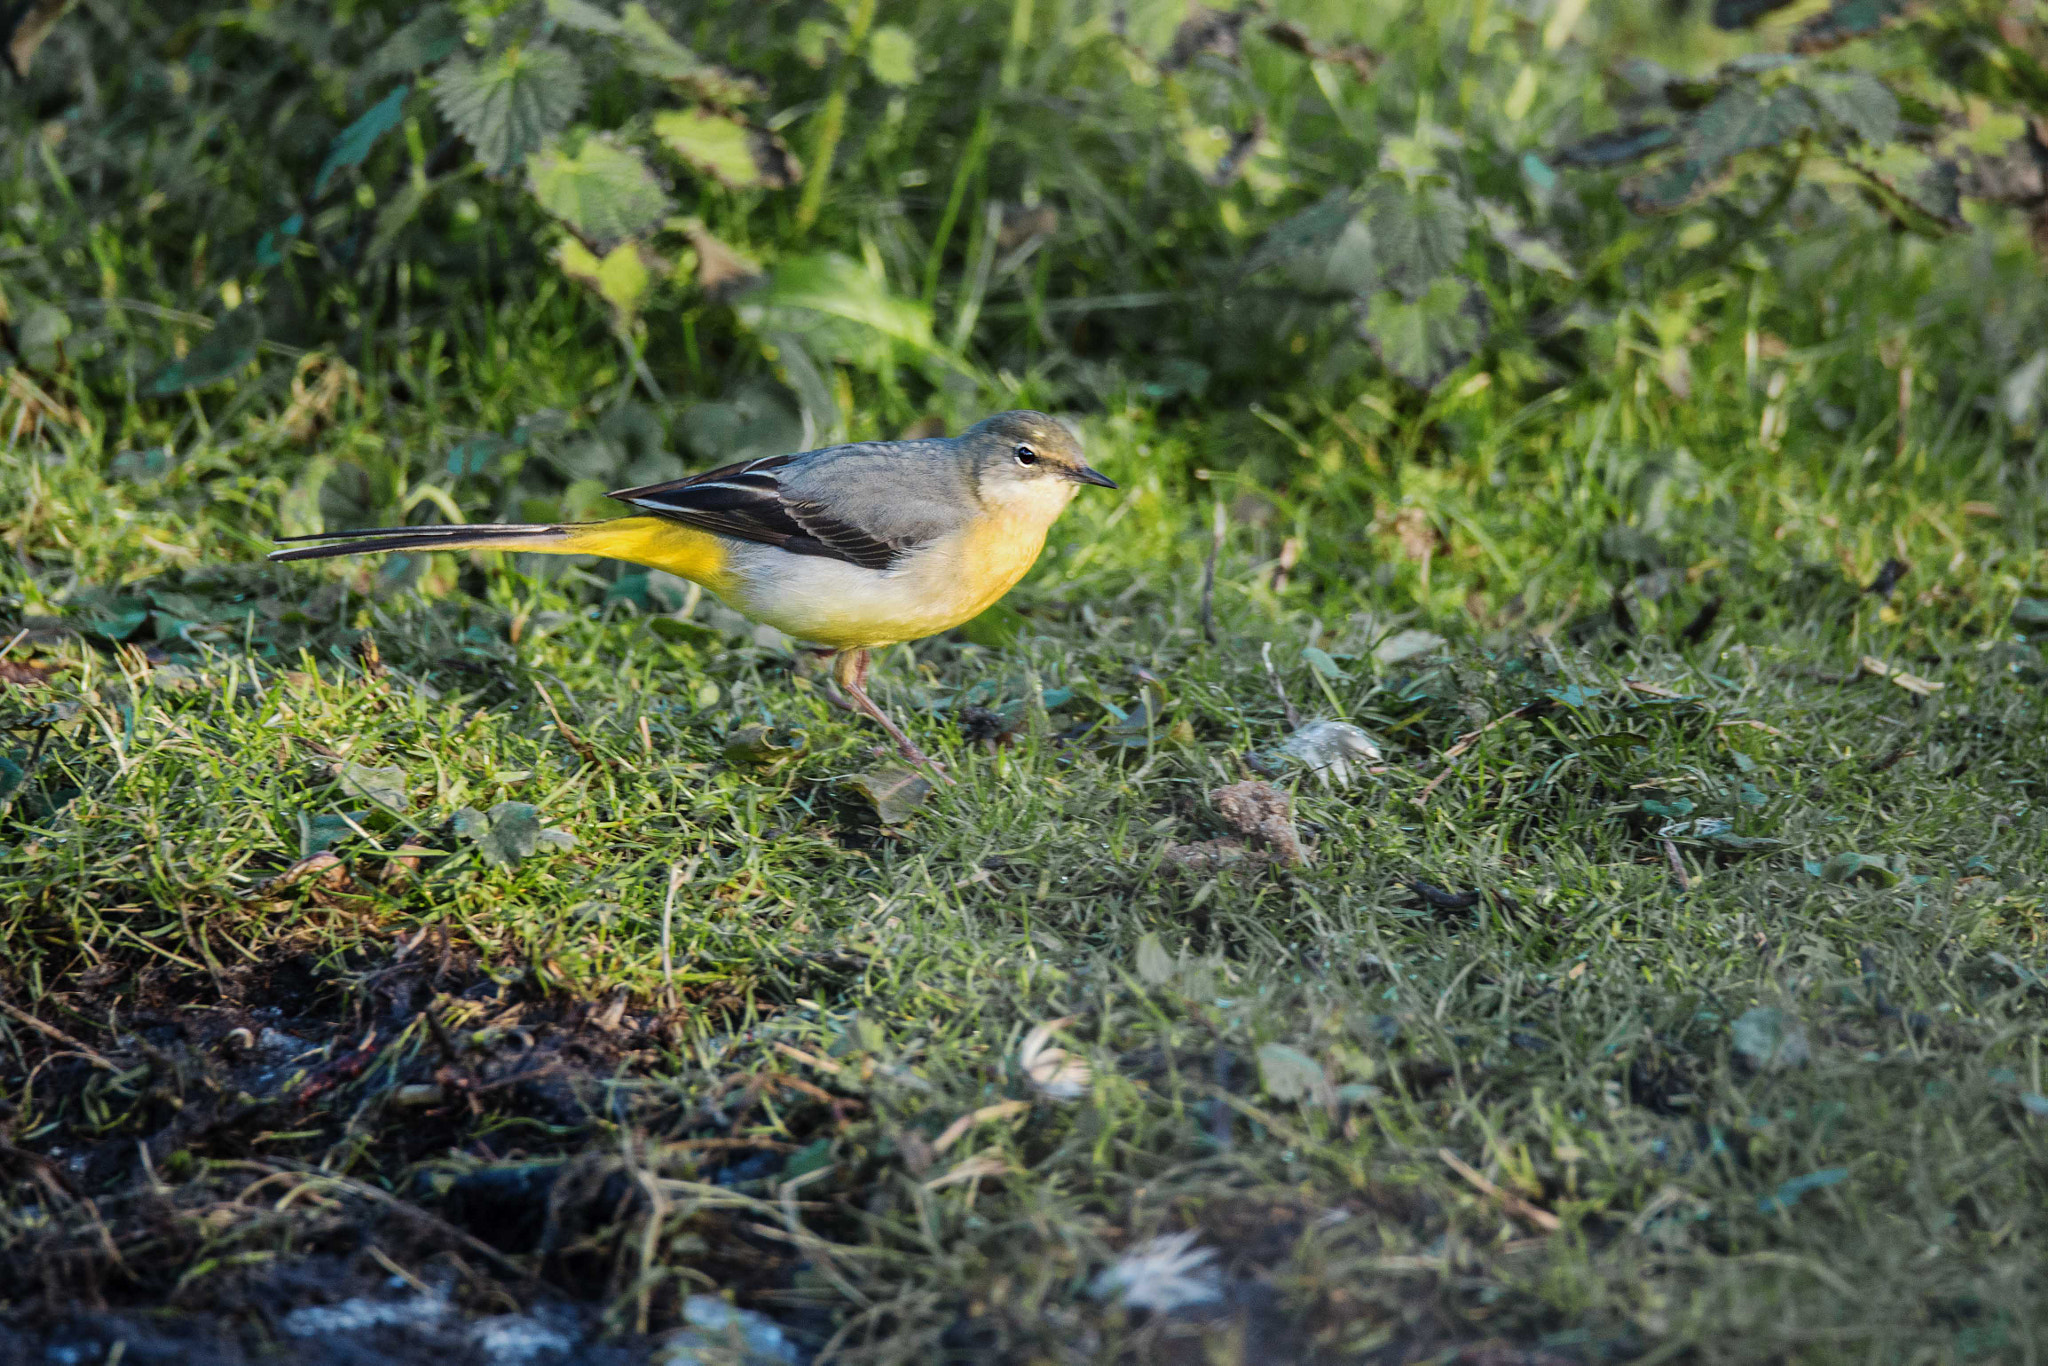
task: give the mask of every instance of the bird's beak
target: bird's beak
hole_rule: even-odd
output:
[[[1114,490],[1120,487],[1114,481],[1090,467],[1084,466],[1071,472],[1070,477],[1077,483],[1092,485]]]

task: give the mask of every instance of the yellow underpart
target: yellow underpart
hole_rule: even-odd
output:
[[[720,593],[727,585],[727,550],[723,541],[713,534],[658,517],[640,516],[564,527],[566,539],[556,542],[552,553],[592,554],[661,569]]]

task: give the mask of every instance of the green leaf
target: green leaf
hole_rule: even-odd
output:
[[[1315,646],[1306,646],[1301,653],[1302,660],[1312,668],[1314,672],[1326,679],[1333,681],[1347,681],[1349,676],[1335,658],[1325,651]]]
[[[918,53],[916,40],[907,30],[895,25],[879,25],[870,34],[866,55],[868,67],[876,79],[887,86],[906,87],[915,84],[919,78],[917,65]]]
[[[1633,212],[1647,215],[1672,213],[1699,201],[1714,189],[1724,177],[1727,167],[1726,162],[1708,163],[1692,157],[1684,157],[1669,165],[1634,178],[1621,187],[1620,196]]]
[[[802,176],[801,166],[778,137],[741,119],[702,109],[664,111],[653,118],[653,133],[692,168],[734,188],[787,188]]]
[[[790,731],[759,724],[750,724],[731,733],[724,739],[723,752],[728,762],[753,766],[772,766],[803,753],[807,746],[807,736],[801,731]]]
[[[1880,147],[1895,140],[1899,135],[1901,120],[1899,100],[1884,83],[1868,72],[1822,72],[1806,83],[1804,89],[1823,115],[1831,122],[1870,147]]]
[[[534,853],[540,844],[541,828],[536,807],[528,803],[508,801],[496,804],[486,813],[465,806],[455,813],[453,824],[454,833],[474,845],[483,861],[490,866],[510,867]]]
[[[1364,217],[1369,231],[1374,260],[1384,283],[1410,300],[1417,300],[1427,291],[1439,290],[1446,282],[1440,278],[1452,270],[1464,253],[1470,231],[1471,213],[1453,191],[1441,186],[1428,186],[1413,190],[1383,183],[1369,195]]]
[[[1435,281],[1412,303],[1390,289],[1373,295],[1361,329],[1390,372],[1425,390],[1431,389],[1473,354],[1486,333],[1482,302],[1474,289],[1459,278],[1447,277]]]
[[[1162,986],[1171,982],[1176,975],[1176,965],[1173,957],[1167,953],[1157,932],[1148,932],[1140,938],[1135,955],[1135,970],[1140,980],[1150,986]]]
[[[553,256],[564,274],[591,289],[611,307],[616,324],[628,329],[636,321],[651,287],[653,278],[636,243],[627,242],[600,258],[573,237],[559,243]]]
[[[2011,614],[2011,620],[2014,625],[2029,633],[2048,632],[2048,599],[2028,597],[2022,597],[2016,603]]]
[[[1355,229],[1359,243],[1369,243],[1369,236],[1357,222],[1360,202],[1350,189],[1336,189],[1325,195],[1323,199],[1273,228],[1245,261],[1246,274],[1284,266],[1300,288],[1313,289],[1324,283],[1329,257],[1349,230]],[[1367,276],[1349,284],[1332,284],[1327,292],[1341,294],[1363,293],[1374,282],[1368,268]]]
[[[1711,13],[1712,21],[1717,27],[1727,30],[1748,28],[1766,15],[1792,4],[1796,0],[1715,0]]]
[[[1795,53],[1806,54],[1829,50],[1857,38],[1869,36],[1906,17],[1915,7],[1915,0],[1839,0],[1827,12],[1809,21],[1793,39],[1792,48]]]
[[[627,64],[641,73],[680,84],[700,98],[715,104],[726,105],[764,98],[766,92],[758,82],[729,72],[698,57],[688,47],[677,41],[643,4],[636,1],[623,8],[621,19]]]
[[[1814,104],[1794,85],[1767,90],[1750,80],[1731,84],[1689,123],[1684,136],[1689,157],[1705,165],[1717,165],[1745,152],[1781,146],[1816,127]]]
[[[585,99],[583,71],[571,55],[543,44],[511,49],[481,60],[457,56],[438,70],[434,100],[457,132],[470,143],[479,161],[495,173],[510,170],[566,126]]]
[[[855,775],[848,781],[850,786],[873,807],[880,822],[885,825],[900,825],[924,804],[934,789],[929,778],[907,768],[891,767]]]
[[[453,7],[444,4],[432,6],[393,33],[371,56],[357,75],[357,80],[366,84],[391,75],[408,74],[442,61],[456,51],[463,39],[463,20]]]
[[[1779,1008],[1760,1006],[1745,1011],[1734,1023],[1731,1034],[1734,1047],[1760,1069],[1779,1069],[1803,1064],[1811,1059],[1811,1048],[1803,1027],[1795,1016]]]
[[[563,27],[576,31],[606,36],[617,37],[625,35],[627,31],[626,25],[616,16],[587,0],[546,0],[545,8],[548,17]]]
[[[1849,1175],[1848,1168],[1837,1167],[1824,1169],[1789,1179],[1780,1185],[1774,1194],[1758,1198],[1758,1209],[1767,1214],[1785,1211],[1810,1192],[1837,1184],[1847,1179]]]
[[[335,139],[316,176],[312,194],[316,198],[324,194],[333,175],[339,171],[361,165],[380,138],[400,121],[410,85],[400,84],[341,132]]]
[[[371,802],[389,811],[403,813],[408,807],[406,771],[400,766],[376,767],[344,762],[337,770],[336,775],[343,792],[354,798]]]
[[[1271,1098],[1282,1103],[1294,1103],[1318,1097],[1330,1087],[1321,1063],[1300,1050],[1281,1043],[1268,1043],[1258,1048],[1256,1056],[1262,1090]]]
[[[1667,124],[1639,124],[1589,137],[1562,149],[1555,154],[1556,161],[1564,165],[1588,169],[1608,168],[1634,162],[1675,144],[1679,136],[1679,129]]]
[[[1852,852],[1842,852],[1831,857],[1816,868],[1808,867],[1824,881],[1844,885],[1862,880],[1884,886],[1893,886],[1901,880],[1900,874],[1892,869],[1883,858]]]
[[[842,254],[829,252],[788,258],[778,263],[766,286],[747,295],[738,307],[742,320],[757,331],[783,329],[805,332],[799,320],[777,319],[777,314],[810,313],[855,324],[888,338],[927,352],[936,352],[930,312],[921,302],[897,295],[862,264]]]
[[[237,375],[254,355],[261,336],[261,319],[253,306],[243,306],[223,316],[209,333],[182,358],[165,367],[149,383],[148,392],[155,396],[164,396],[221,382]]]
[[[1864,156],[1843,158],[1872,199],[1906,228],[1932,236],[1964,230],[1969,226],[1961,213],[1961,170],[1955,163],[1904,144],[1894,144]]]
[[[645,235],[668,216],[673,206],[640,154],[603,136],[587,136],[573,155],[566,152],[554,141],[539,149],[528,162],[529,186],[540,208],[562,220],[588,244],[605,251],[625,239]]]
[[[1481,216],[1494,240],[1515,259],[1525,266],[1559,275],[1567,279],[1576,279],[1576,273],[1555,245],[1546,239],[1526,232],[1512,211],[1492,201],[1482,200],[1477,203]]]

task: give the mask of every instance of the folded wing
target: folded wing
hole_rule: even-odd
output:
[[[613,492],[610,496],[648,512],[712,532],[805,555],[823,556],[877,571],[893,568],[902,558],[950,530],[973,511],[972,494],[959,479],[941,442],[850,445],[742,462],[683,479]]]

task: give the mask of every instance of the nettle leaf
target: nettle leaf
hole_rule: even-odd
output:
[[[1908,16],[1916,6],[1915,0],[1839,0],[1827,12],[1809,21],[1795,37],[1791,45],[1794,52],[1805,54],[1829,50],[1855,39],[1869,36]]]
[[[692,50],[674,38],[644,4],[635,2],[624,7],[620,20],[627,64],[641,73],[682,85],[706,101],[726,105],[761,99],[767,93],[760,83],[702,60]]]
[[[463,23],[460,15],[449,5],[434,5],[393,33],[371,56],[358,76],[358,80],[368,83],[389,75],[408,74],[443,61],[458,49],[463,40]]]
[[[545,8],[548,17],[562,26],[576,31],[614,37],[623,36],[627,30],[621,19],[588,0],[546,0]]]
[[[840,253],[821,253],[780,260],[766,287],[749,295],[740,308],[742,320],[757,331],[781,326],[802,332],[798,322],[781,315],[799,310],[853,323],[921,350],[935,350],[930,311],[921,302],[895,294],[862,264]]]
[[[1408,298],[1415,300],[1452,269],[1464,253],[1470,229],[1470,212],[1454,192],[1442,186],[1426,187],[1411,191],[1403,187],[1382,184],[1369,195],[1364,217],[1371,237],[1371,249],[1382,281]]]
[[[529,187],[539,206],[574,230],[586,242],[603,249],[650,231],[667,217],[674,206],[639,153],[602,136],[587,136],[572,155],[555,142],[542,147],[528,162]]]
[[[211,331],[181,359],[165,367],[149,382],[148,391],[155,397],[208,386],[235,377],[254,356],[262,332],[260,316],[252,306],[243,306],[223,316]]]
[[[1884,83],[1868,72],[1820,73],[1803,86],[1808,96],[1827,119],[1871,147],[1882,147],[1898,138],[1901,124],[1900,104],[1897,98]]]
[[[1796,0],[1715,0],[1711,13],[1712,21],[1717,27],[1727,30],[1748,28],[1766,15],[1792,4]]]
[[[1818,127],[1813,104],[1798,87],[1787,86],[1766,90],[1750,80],[1730,85],[1692,120],[1685,133],[1688,156],[1708,166],[1725,162],[1742,153],[1780,146]]]
[[[1370,233],[1360,216],[1358,198],[1349,190],[1339,190],[1274,228],[1246,260],[1246,274],[1277,268],[1291,286],[1309,295],[1347,297],[1366,294],[1378,283],[1379,274]]]
[[[1679,136],[1678,129],[1668,124],[1639,124],[1589,137],[1560,150],[1554,155],[1557,162],[1569,166],[1591,169],[1619,166],[1639,160],[1676,143]]]
[[[438,69],[435,102],[459,134],[469,142],[479,161],[496,173],[512,169],[566,126],[585,100],[585,83],[581,68],[570,55],[553,47],[537,45],[509,50],[481,61],[459,56]]]
[[[410,85],[400,84],[342,131],[335,139],[317,174],[312,193],[316,199],[325,193],[332,177],[339,171],[359,166],[367,157],[378,141],[400,121]]]
[[[738,118],[703,109],[668,110],[653,117],[653,133],[692,168],[734,188],[786,188],[801,178],[801,166],[776,135]]]
[[[1916,147],[1896,143],[1863,157],[1844,158],[1868,194],[1888,213],[1909,229],[1932,235],[1966,230],[1967,224],[1961,213],[1961,171],[1955,162],[1930,155]]]
[[[1446,276],[1435,281],[1412,303],[1391,289],[1373,295],[1361,328],[1388,370],[1422,389],[1432,389],[1476,351],[1486,332],[1484,304],[1473,287],[1458,278]]]
[[[628,330],[637,319],[652,285],[653,277],[636,242],[625,242],[600,258],[576,238],[568,238],[559,244],[554,254],[558,268],[566,275],[596,292],[613,311],[616,324]]]
[[[917,64],[918,52],[915,38],[906,30],[897,25],[881,25],[874,29],[869,38],[866,57],[870,71],[879,82],[896,87],[905,87],[916,83],[919,78]]]

